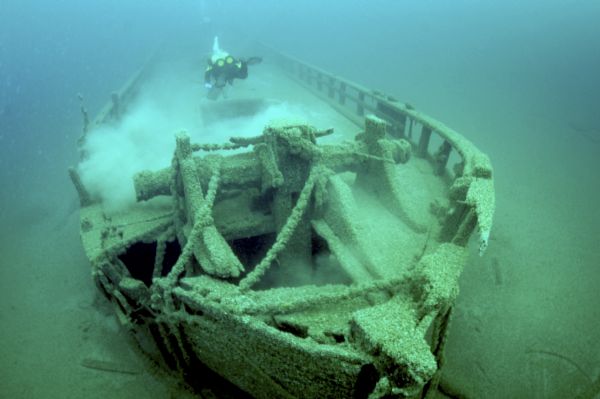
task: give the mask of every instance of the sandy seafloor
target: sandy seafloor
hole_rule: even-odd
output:
[[[522,95],[519,88],[456,84],[441,93],[430,86],[418,87],[418,77],[400,84],[398,78],[370,77],[362,83],[379,87],[452,126],[489,154],[493,163],[497,197],[497,210],[490,245],[484,257],[473,254],[461,278],[461,292],[450,332],[445,380],[469,398],[573,398],[600,376],[600,251],[598,247],[600,235],[600,186],[597,174],[600,169],[600,120],[574,107],[562,109],[553,102],[544,103],[544,95]],[[190,395],[173,380],[148,369],[143,359],[129,349],[127,336],[119,330],[116,320],[96,295],[78,235],[79,224],[76,194],[67,176],[67,167],[77,162],[76,145],[80,124],[75,112],[69,120],[50,118],[35,121],[40,133],[54,134],[55,139],[21,146],[22,153],[7,155],[3,160],[0,235],[0,398],[134,398],[178,398]],[[88,358],[111,361],[127,372],[104,372],[81,366]]]

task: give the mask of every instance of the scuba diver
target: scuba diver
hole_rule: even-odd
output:
[[[215,35],[212,55],[208,60],[208,62],[204,77],[205,87],[209,90],[207,97],[212,100],[217,100],[222,93],[227,84],[232,85],[234,79],[246,79],[248,75],[248,66],[262,62],[262,58],[258,57],[251,57],[247,59],[237,59],[221,49],[220,50],[218,38]]]

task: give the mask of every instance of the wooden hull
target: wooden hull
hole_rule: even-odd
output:
[[[82,239],[99,289],[114,305],[116,313],[144,351],[197,387],[209,385],[216,374],[236,388],[235,394],[261,398],[420,397],[435,389],[443,359],[446,330],[458,289],[458,278],[469,254],[465,246],[474,229],[479,229],[481,251],[487,244],[494,204],[490,161],[459,134],[402,104],[284,56],[284,69],[336,109],[337,114],[364,123],[364,129],[352,142],[318,145],[317,141],[331,133],[303,125],[267,126],[261,136],[233,139],[224,145],[191,144],[187,135],[178,135],[172,168],[137,174],[135,184],[139,204],[119,212],[109,212],[87,192],[75,171],[70,172],[81,198]],[[245,100],[202,111],[214,116],[240,105],[247,111],[262,108],[266,102]],[[432,133],[444,139],[438,151],[430,155],[428,148]],[[100,125],[123,113],[108,109],[95,124]],[[196,151],[206,154],[214,150],[243,150],[236,154],[195,156]],[[459,158],[452,172],[446,167],[452,151]],[[123,92],[138,92],[139,76]],[[421,126],[419,140],[414,139],[413,127]],[[370,109],[379,116],[363,117]]]

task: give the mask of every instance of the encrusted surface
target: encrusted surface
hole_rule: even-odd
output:
[[[82,210],[82,233],[85,247],[96,268],[97,281],[109,296],[113,295],[124,324],[133,330],[154,326],[152,336],[170,364],[193,379],[196,362],[201,362],[255,397],[296,397],[409,396],[419,393],[437,370],[437,360],[429,341],[440,342],[446,327],[425,334],[438,312],[446,313],[458,294],[458,279],[468,253],[463,246],[436,241],[433,233],[444,229],[468,237],[472,229],[469,211],[475,213],[483,237],[492,225],[493,190],[485,159],[472,160],[471,174],[457,178],[451,190],[429,169],[423,167],[425,160],[411,160],[409,142],[387,139],[383,120],[368,117],[366,131],[353,143],[317,147],[316,137],[326,134],[308,126],[268,126],[262,136],[232,140],[232,147],[253,146],[248,152],[229,156],[193,156],[193,151],[213,147],[192,145],[185,135],[180,135],[172,168],[136,176],[138,198],[170,195],[136,206],[126,213],[108,215],[96,204]],[[156,244],[158,265],[152,264],[154,280],[141,284],[121,258],[137,242]],[[232,248],[232,240],[255,240],[268,235],[273,241],[259,257],[247,246],[244,266]],[[456,218],[444,218],[428,213],[433,204],[461,203],[467,210]],[[166,240],[176,240],[182,248],[174,265],[163,274]]]

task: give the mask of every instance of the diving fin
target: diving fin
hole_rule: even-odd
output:
[[[207,93],[206,97],[210,100],[214,101],[218,99],[221,95],[224,95],[222,87],[219,87],[213,86]]]

